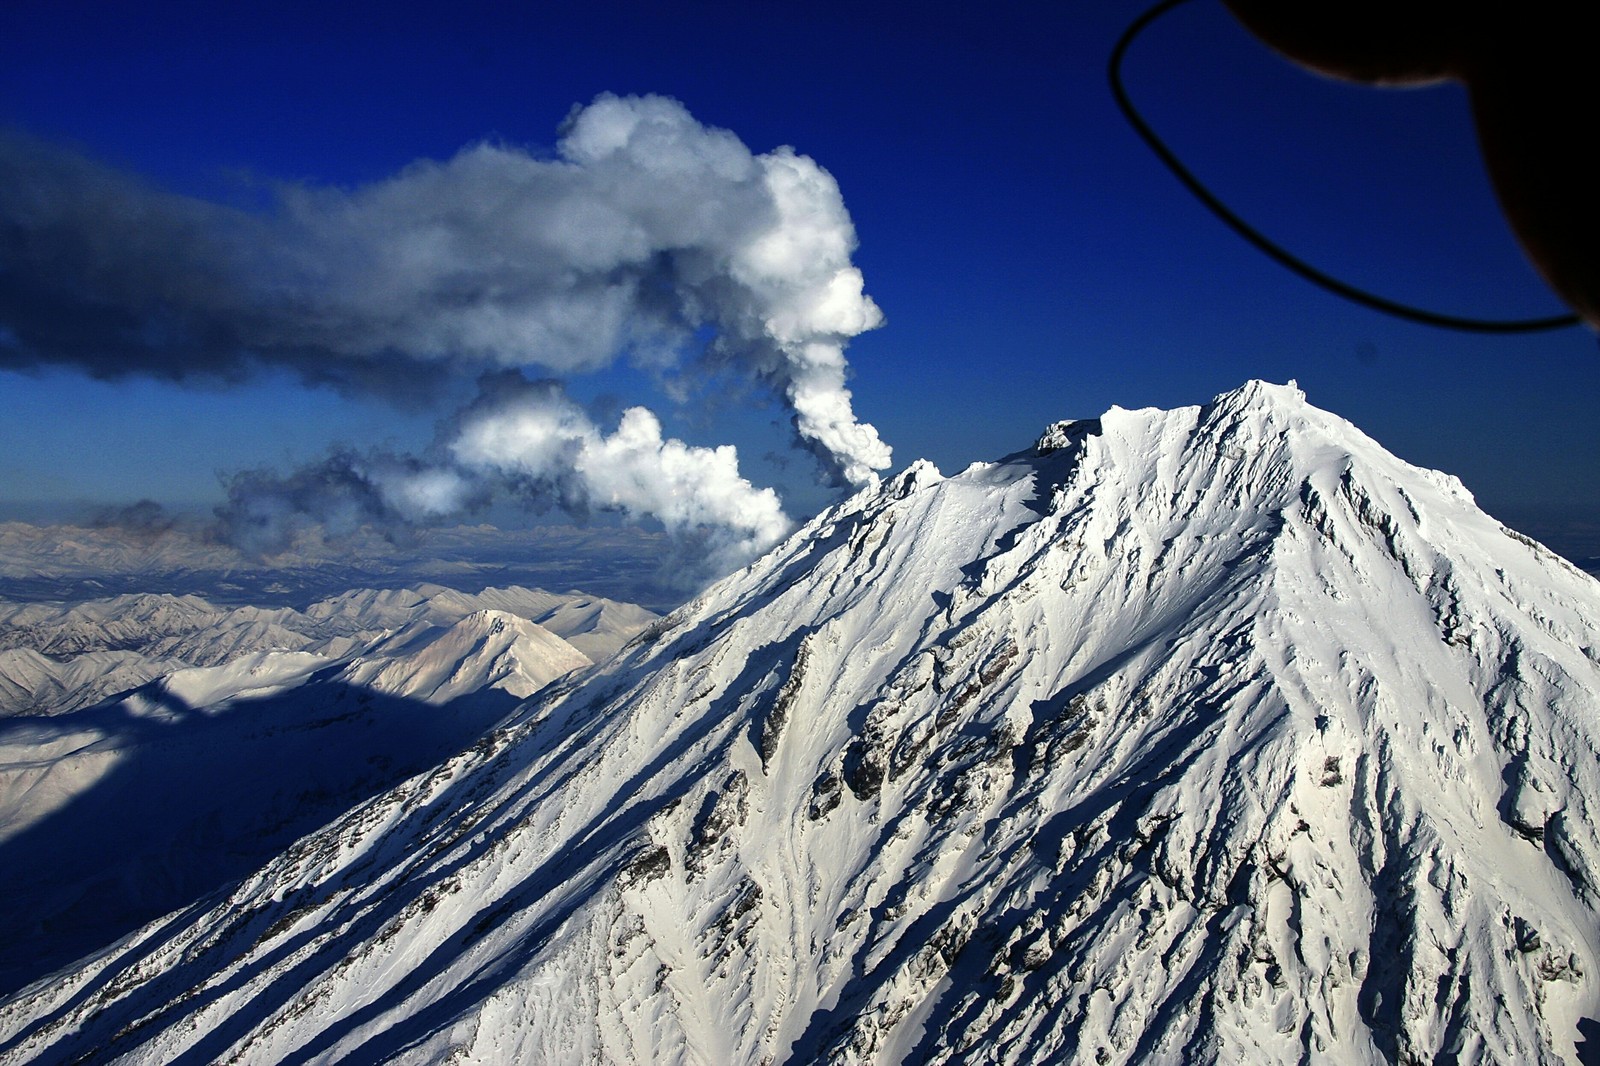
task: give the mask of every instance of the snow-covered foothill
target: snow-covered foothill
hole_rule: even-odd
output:
[[[351,661],[337,674],[341,680],[360,687],[434,703],[445,703],[486,690],[503,691],[520,698],[528,697],[561,676],[592,665],[592,661],[567,642],[535,623],[506,612],[484,609],[446,628],[415,622],[376,647],[372,652]]]

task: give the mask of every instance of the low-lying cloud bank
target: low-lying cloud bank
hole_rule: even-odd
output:
[[[519,500],[537,507],[557,506],[579,518],[596,511],[657,520],[679,549],[668,563],[678,583],[693,584],[726,573],[771,547],[793,527],[771,488],[758,489],[740,475],[734,447],[702,447],[663,437],[658,418],[644,407],[627,408],[613,432],[604,431],[553,381],[529,382],[510,372],[485,376],[477,399],[445,424],[428,457],[342,451],[285,475],[263,470],[239,473],[227,481],[228,502],[218,510],[221,539],[261,555],[284,551],[315,525],[318,535],[341,537],[368,526],[386,528],[434,525],[473,514],[495,500]]]

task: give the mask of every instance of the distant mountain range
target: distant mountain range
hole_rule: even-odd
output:
[[[0,954],[0,990],[6,991],[252,870],[294,839],[358,802],[470,744],[521,699],[615,651],[658,618],[643,608],[595,597],[513,587],[468,594],[434,585],[411,589],[350,591],[299,611],[290,608],[218,607],[197,596],[129,595],[74,604],[0,604]]]
[[[0,715],[61,713],[83,707],[177,669],[222,665],[254,652],[310,652],[322,665],[356,655],[395,657],[402,646],[431,641],[445,628],[481,611],[497,611],[539,624],[592,661],[606,658],[657,616],[634,605],[581,594],[559,594],[513,586],[466,594],[434,584],[402,589],[348,591],[301,609],[221,606],[195,595],[131,594],[72,603],[0,603]]]
[[[0,1005],[0,1061],[163,1062],[1229,1063],[1593,1062],[1600,998],[1600,582],[1483,513],[1455,478],[1409,466],[1293,388],[1254,383],[1195,408],[1125,411],[1050,427],[1034,447],[949,477],[923,462],[823,513],[774,551],[654,624],[607,663],[543,690],[473,744],[300,840],[228,891],[151,924]]]
[[[427,582],[469,589],[491,585],[532,585],[560,589],[577,589],[618,600],[666,608],[679,604],[688,592],[675,588],[661,567],[669,552],[665,535],[630,526],[542,526],[507,530],[488,525],[419,529],[404,543],[395,544],[369,529],[327,543],[309,535],[281,554],[263,558],[246,555],[196,529],[180,526],[150,530],[0,522],[0,601],[77,601],[126,594],[200,595],[215,604],[300,607],[354,588],[394,589]]]

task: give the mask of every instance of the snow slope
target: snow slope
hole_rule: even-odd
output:
[[[476,745],[302,840],[224,897],[173,916],[0,1006],[0,1061],[175,1062],[1200,1062],[1576,1061],[1599,1013],[1600,584],[1482,513],[1455,479],[1406,465],[1293,388],[1251,383],[1200,408],[1124,411],[1050,428],[1038,448],[946,478],[925,462],[823,514],[764,559],[679,609],[610,663],[533,701]]]

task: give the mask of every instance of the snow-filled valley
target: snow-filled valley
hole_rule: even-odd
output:
[[[6,803],[50,803],[49,774],[67,774],[62,796],[92,796],[121,740],[157,754],[133,781],[150,790],[216,753],[242,796],[270,792],[284,763],[337,767],[350,749],[321,725],[412,737],[434,715],[499,691],[476,739],[232,876],[234,884],[156,920],[0,1002],[0,1062],[1161,1062],[1582,1062],[1600,1042],[1600,583],[1482,512],[1455,478],[1408,465],[1289,386],[1252,383],[1196,408],[1126,411],[1050,427],[1036,446],[948,477],[922,462],[822,513],[774,551],[636,634],[616,655],[532,694],[451,682],[469,659],[478,679],[517,677],[529,615],[484,602],[419,638],[411,606],[344,604],[326,618],[381,617],[393,635],[364,655],[287,617],[241,617],[225,665],[183,669],[109,704],[5,719]],[[115,823],[122,810],[64,802],[0,843],[45,862],[52,819],[80,808],[78,831],[144,834],[153,843],[81,898],[97,909],[164,875],[210,828]],[[90,655],[130,650],[83,644],[71,614],[18,611],[0,621]],[[290,692],[304,731],[286,739],[238,725]],[[155,663],[196,653],[177,630],[132,649]],[[52,898],[28,899],[41,938],[76,920]],[[276,625],[309,641],[269,652],[249,643]],[[198,755],[142,737],[180,727]],[[56,692],[35,662],[14,689]],[[299,801],[273,793],[264,825]]]

